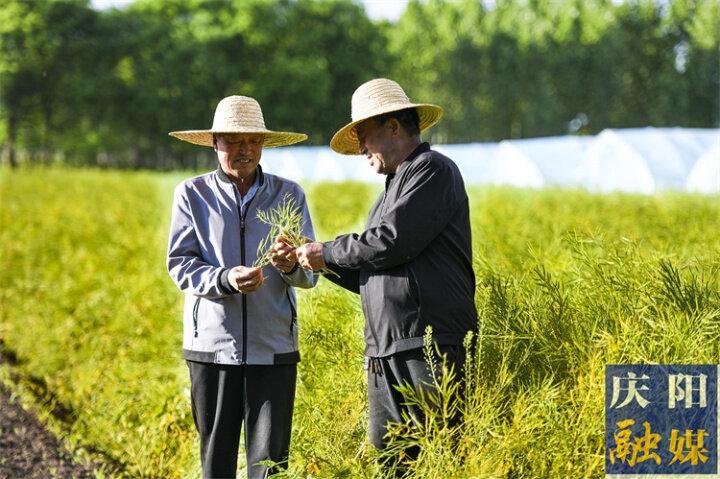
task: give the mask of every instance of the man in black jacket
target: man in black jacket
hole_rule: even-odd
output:
[[[394,386],[407,382],[417,389],[427,388],[432,376],[422,351],[425,328],[431,326],[433,340],[460,377],[464,356],[462,342],[468,332],[477,330],[477,313],[474,301],[475,280],[473,271],[468,201],[462,177],[455,163],[421,141],[420,133],[434,124],[442,117],[442,109],[436,105],[411,103],[400,86],[391,80],[375,79],[360,86],[352,96],[352,122],[336,132],[330,146],[339,153],[364,156],[377,173],[386,175],[385,189],[371,209],[364,233],[338,236],[334,241],[307,244],[297,250],[298,260],[304,268],[316,270],[327,268],[338,274],[325,276],[345,288],[360,294],[365,319],[365,354],[368,373],[369,433],[371,444],[381,449],[386,446],[387,421],[401,422],[403,411],[417,418],[418,412],[409,408]]]

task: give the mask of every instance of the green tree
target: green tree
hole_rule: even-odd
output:
[[[214,161],[211,153],[168,138],[167,131],[209,126],[216,103],[229,94],[245,94],[259,99],[270,128],[307,132],[310,144],[327,144],[334,131],[348,120],[350,97],[355,88],[372,77],[390,77],[401,83],[413,100],[437,103],[445,108],[445,120],[429,132],[432,142],[494,141],[509,138],[596,132],[608,127],[655,126],[720,126],[720,61],[720,3],[712,0],[630,0],[617,4],[611,0],[498,0],[492,4],[478,0],[411,0],[397,24],[371,21],[355,0],[138,0],[127,8],[95,12],[85,0],[6,0],[0,7],[0,138],[12,166],[18,163],[18,151],[41,162],[55,158],[70,163],[141,168],[197,167]]]
[[[396,25],[390,28],[388,47],[392,56],[393,65],[391,72],[392,77],[402,85],[412,100],[437,103],[445,109],[444,120],[429,132],[434,142],[470,141],[484,120],[486,109],[482,95],[477,95],[483,80],[483,63],[486,59],[477,43],[477,30],[482,28],[485,10],[479,1],[448,2],[441,0],[431,0],[425,3],[416,0],[412,0]]]
[[[88,90],[87,68],[90,53],[96,48],[95,42],[98,37],[98,13],[88,7],[86,0],[73,0],[38,2],[29,2],[12,0],[4,4],[0,11],[0,82],[3,87],[0,91],[0,100],[3,110],[10,165],[16,165],[16,147],[23,146],[34,157],[44,161],[49,160],[53,152],[63,149],[70,132],[76,129],[82,118],[82,98]]]
[[[353,91],[362,83],[384,73],[387,63],[386,42],[381,28],[370,21],[361,7],[348,0],[328,2],[310,0],[280,1],[274,10],[276,14],[275,22],[280,28],[269,28],[267,42],[263,45],[253,90],[261,104],[266,105],[268,115],[277,129],[294,129],[308,133],[310,144],[327,144],[335,131],[350,119],[350,99]]]
[[[21,127],[27,122],[27,118],[39,110],[37,91],[41,89],[45,61],[42,52],[47,26],[43,11],[34,8],[33,4],[19,0],[13,0],[5,3],[0,12],[0,86],[0,99],[10,166],[14,168],[17,164],[16,152],[20,140]],[[45,4],[39,6],[45,8]]]

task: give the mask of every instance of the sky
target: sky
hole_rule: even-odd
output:
[[[360,0],[365,6],[366,12],[371,19],[386,19],[392,21],[398,20],[409,0]],[[134,0],[92,0],[91,3],[95,9],[103,9],[113,7],[122,7],[132,2]]]

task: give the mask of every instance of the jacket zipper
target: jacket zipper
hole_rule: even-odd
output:
[[[243,339],[242,350],[242,357],[241,364],[247,364],[247,296],[245,293],[241,293],[242,299],[242,335]],[[245,229],[246,227],[245,218],[250,207],[250,205],[257,194],[257,191],[256,194],[248,203],[244,215],[242,211],[242,203],[238,201],[238,210],[240,217],[241,263],[244,267],[246,260],[245,247]]]
[[[385,204],[387,197],[388,190],[392,180],[388,177],[386,177],[385,188],[383,194],[383,198],[379,208],[380,216],[381,218],[384,213]],[[379,354],[380,345],[378,339],[377,334],[373,325],[373,321],[368,320],[368,326],[375,342],[376,354]],[[370,308],[362,308],[365,309],[370,312]],[[369,317],[369,313],[365,315]]]
[[[291,310],[291,319],[290,328],[291,342],[295,348],[294,332],[294,328],[297,321],[297,313],[295,308],[292,302],[289,292],[289,287],[286,287],[286,295],[288,299]]]
[[[193,308],[193,325],[194,337],[197,338],[198,336],[198,318],[197,318],[199,307],[200,299],[202,298],[198,297],[197,298]]]
[[[420,298],[419,285],[415,277],[415,273],[414,273],[410,263],[406,263],[407,277],[408,283],[408,287],[411,298],[417,303],[418,311],[418,317],[420,310]]]

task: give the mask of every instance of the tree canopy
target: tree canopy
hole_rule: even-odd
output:
[[[412,0],[397,23],[369,20],[361,4],[346,0],[137,0],[126,8],[95,11],[86,0],[6,0],[0,7],[0,142],[6,162],[59,163],[152,168],[196,167],[204,154],[167,136],[168,130],[209,128],[216,103],[229,94],[245,94],[260,101],[269,128],[306,132],[312,145],[327,144],[332,134],[350,118],[350,98],[356,86],[376,76],[398,80],[413,100],[436,103],[445,108],[445,119],[431,131],[431,141],[451,143],[553,135],[594,133],[608,127],[655,126],[715,127],[719,125],[720,3],[714,0],[630,0],[619,4],[610,0],[497,0],[491,8],[479,0]]]

